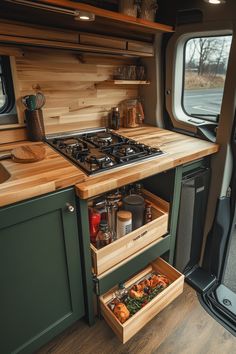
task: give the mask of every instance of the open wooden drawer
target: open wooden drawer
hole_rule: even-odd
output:
[[[98,250],[91,243],[91,249],[93,268],[95,274],[100,275],[134,254],[162,236],[167,233],[168,227],[169,207],[169,203],[156,196],[148,191],[143,189],[142,191],[145,198],[152,206],[152,212],[153,220],[110,244]]]
[[[171,284],[154,298],[145,306],[123,324],[118,320],[108,306],[108,303],[113,299],[115,290],[119,287],[114,288],[100,297],[101,312],[104,318],[109,325],[121,341],[125,343],[131,338],[154,317],[177,297],[183,292],[184,276],[174,268],[162,259],[158,258],[142,271],[125,283],[125,287],[129,287],[138,282],[145,276],[154,271],[160,274],[166,275],[171,280]]]

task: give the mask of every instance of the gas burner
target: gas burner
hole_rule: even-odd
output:
[[[111,157],[110,157],[103,153],[95,152],[97,153],[87,156],[86,161],[90,166],[91,170],[95,170],[99,168],[101,169],[109,167],[114,165],[115,163],[116,162],[112,161]]]
[[[79,142],[79,140],[75,138],[70,138],[72,139],[67,139],[62,142],[67,146],[76,146]]]
[[[98,133],[96,137],[96,138],[98,141],[107,142],[111,142],[112,140],[112,135],[110,133],[104,132],[100,132],[102,133]]]
[[[113,168],[129,164],[130,163],[161,155],[164,153],[161,150],[157,149],[119,135],[108,130],[100,130],[97,131],[84,133],[71,133],[67,136],[57,136],[47,139],[48,143],[82,169],[88,174],[94,174],[101,171],[109,170]]]
[[[135,153],[136,151],[135,152],[135,147],[131,145],[125,144],[126,145],[122,145],[118,148],[117,153],[122,154],[124,156],[131,155]]]

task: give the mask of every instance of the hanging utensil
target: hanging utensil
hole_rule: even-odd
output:
[[[46,101],[44,94],[40,92],[39,91],[36,95],[36,109],[41,109],[44,105]]]
[[[40,109],[43,107],[46,101],[45,96],[40,92],[39,92],[35,94],[37,95],[29,95],[25,96],[22,98],[22,102],[25,106],[27,110],[32,111]]]
[[[32,111],[36,109],[36,96],[34,95],[27,95],[22,98],[22,102],[25,106],[28,109],[26,110]]]

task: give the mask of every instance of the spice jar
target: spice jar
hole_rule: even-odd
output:
[[[96,248],[99,249],[111,243],[111,233],[109,229],[108,224],[106,220],[101,220],[99,227],[99,229],[98,233],[96,237]]]
[[[115,291],[115,295],[117,299],[121,301],[124,297],[128,295],[128,291],[125,287],[124,283],[119,283],[118,288],[119,289]]]
[[[131,232],[132,230],[132,213],[128,211],[122,210],[117,212],[117,239]]]
[[[150,203],[146,203],[145,205],[144,218],[144,224],[146,224],[150,222],[151,220],[152,222],[152,214],[151,205]]]
[[[110,116],[110,122],[109,126],[111,129],[118,130],[120,127],[120,115],[118,107],[113,107],[112,110],[112,112]]]

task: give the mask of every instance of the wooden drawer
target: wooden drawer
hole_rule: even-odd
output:
[[[128,41],[128,50],[133,51],[139,52],[142,53],[147,53],[153,55],[154,55],[154,51],[153,46],[151,43],[141,42],[132,41]]]
[[[103,47],[117,49],[121,49],[126,50],[126,41],[121,39],[112,38],[100,36],[93,35],[87,34],[80,34],[79,39],[80,37],[80,44],[91,45],[93,45],[97,47]]]
[[[143,189],[143,194],[146,200],[151,203],[152,209],[153,220],[139,228],[124,236],[112,243],[98,250],[91,243],[91,248],[93,268],[96,275],[99,275],[113,267],[134,254],[162,236],[167,233],[168,226],[169,206],[167,202],[147,191]]]
[[[114,295],[114,291],[118,289],[116,287],[100,297],[101,313],[108,324],[123,343],[125,343],[131,338],[153,318],[162,310],[166,307],[177,297],[183,292],[184,276],[174,268],[162,259],[158,258],[142,271],[125,283],[127,288],[140,281],[145,276],[154,271],[166,275],[170,279],[172,283],[152,300],[134,315],[128,319],[125,323],[121,324],[114,314],[109,308],[107,304],[111,301]]]

